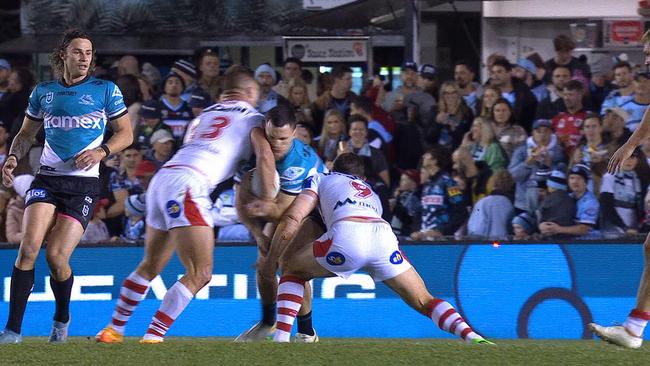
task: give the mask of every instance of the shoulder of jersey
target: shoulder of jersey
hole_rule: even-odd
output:
[[[58,81],[54,80],[50,80],[52,81],[46,81],[38,83],[36,87],[50,87],[58,83]]]

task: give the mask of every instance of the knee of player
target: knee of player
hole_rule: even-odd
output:
[[[22,264],[33,263],[35,262],[39,253],[40,246],[35,247],[30,245],[26,245],[20,247],[18,254],[17,261]]]
[[[650,234],[643,245],[644,257],[648,260],[650,260]]]
[[[54,270],[67,265],[68,261],[68,256],[64,252],[57,250],[46,250],[46,258],[47,262],[52,270]]]
[[[153,263],[149,261],[142,261],[139,265],[136,271],[139,275],[148,280],[153,280],[163,269],[163,265],[158,263]]]

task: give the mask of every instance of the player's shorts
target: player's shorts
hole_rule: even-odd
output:
[[[213,221],[211,213],[212,203],[210,196],[210,189],[205,178],[199,173],[187,167],[175,167],[171,168],[162,168],[152,179],[146,193],[146,221],[148,225],[156,229],[166,231],[176,227],[195,226],[206,226],[213,227]]]
[[[389,225],[385,223],[366,223],[350,221],[340,221],[333,224],[332,228],[313,243],[313,251],[316,261],[326,269],[340,277],[347,278],[358,270],[365,270],[378,282],[393,278],[413,267],[399,250],[397,239]]]
[[[66,176],[54,176],[37,174],[25,196],[25,206],[40,202],[55,205],[58,214],[71,218],[79,222],[85,230],[91,217],[95,205],[99,197],[100,187],[100,183],[98,178],[90,177]]]

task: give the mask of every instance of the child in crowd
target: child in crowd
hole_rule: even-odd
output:
[[[128,241],[136,241],[144,239],[145,227],[145,223],[144,219],[146,206],[145,205],[145,198],[144,194],[138,194],[134,195],[130,195],[125,201],[125,219],[124,230],[121,238]]]
[[[524,241],[533,239],[536,229],[536,221],[531,215],[526,212],[523,212],[513,218],[512,221],[513,240]]]
[[[396,235],[408,236],[412,232],[418,230],[420,223],[416,218],[420,216],[420,198],[417,192],[420,184],[420,175],[417,169],[407,169],[402,171],[400,179],[399,185],[395,190],[393,196],[389,201],[389,205],[392,213],[391,224],[393,230]]]
[[[109,206],[109,200],[106,198],[102,198],[104,199],[99,200],[95,206],[91,219],[81,239],[81,242],[95,243],[99,242],[108,241],[110,237],[108,229],[106,225],[100,218],[98,215],[99,211]]]

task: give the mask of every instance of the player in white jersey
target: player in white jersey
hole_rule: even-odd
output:
[[[364,163],[362,158],[352,153],[344,153],[335,160],[332,173],[321,173],[306,179],[303,190],[284,214],[275,232],[266,263],[260,271],[265,277],[275,276],[276,267],[272,264],[274,260],[280,260],[282,273],[278,289],[277,302],[278,310],[274,342],[288,342],[294,320],[302,302],[305,282],[315,278],[338,276],[346,278],[361,268],[368,271],[375,281],[382,281],[402,297],[404,301],[445,330],[457,335],[469,343],[492,344],[473,331],[448,302],[434,297],[428,292],[421,278],[399,249],[397,239],[388,223],[381,219],[382,209],[380,199],[364,181]],[[282,255],[286,248],[300,228],[303,220],[317,206],[328,230],[310,246],[306,246],[300,250]]]
[[[262,129],[256,128],[262,124],[263,116],[254,109],[259,95],[259,88],[250,69],[240,66],[232,66],[224,76],[224,91],[220,102],[203,111],[197,123],[193,124],[187,141],[153,178],[147,191],[147,222],[144,258],[135,270],[125,280],[110,324],[96,335],[97,342],[112,343],[122,342],[125,325],[138,304],[146,295],[151,281],[161,272],[175,251],[186,270],[185,275],[168,290],[141,343],[157,343],[162,342],[167,330],[188,304],[194,295],[210,281],[212,275],[214,242],[213,222],[210,212],[212,205],[209,195],[212,189],[218,184],[233,176],[239,165],[249,160],[254,149],[257,154],[258,141],[266,141]]]
[[[50,283],[56,302],[53,326],[49,341],[58,343],[66,341],[69,322],[69,305],[74,278],[69,260],[87,225],[100,191],[98,162],[112,152],[117,153],[132,143],[133,138],[131,126],[121,92],[114,83],[92,77],[95,50],[91,37],[79,30],[68,30],[51,56],[52,66],[59,80],[40,82],[32,92],[21,128],[14,140],[2,170],[2,178],[5,186],[10,187],[13,181],[13,172],[19,160],[27,155],[40,128],[45,129],[45,144],[38,173],[25,197],[24,231],[13,270],[10,289],[9,315],[5,331],[0,333],[0,344],[21,342],[21,326],[28,299],[34,283],[34,268],[36,259],[43,242],[47,239],[46,257],[51,274]],[[112,123],[114,134],[106,143],[102,143],[107,123]]]

